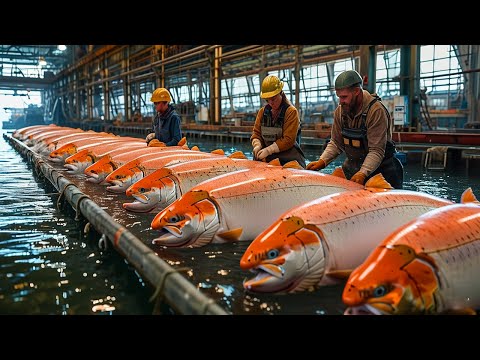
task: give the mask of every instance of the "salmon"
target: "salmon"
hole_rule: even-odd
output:
[[[65,159],[64,167],[66,168],[68,173],[73,174],[83,174],[84,170],[105,155],[110,154],[117,154],[123,152],[127,152],[133,149],[146,149],[147,147],[144,141],[123,141],[121,142],[109,142],[90,148],[86,148],[72,155]]]
[[[433,209],[453,204],[452,201],[420,192],[404,190],[393,190],[380,173],[370,179],[365,185],[365,189],[328,195],[292,208],[283,214],[257,237],[253,241],[246,250],[240,261],[241,269],[255,272],[256,276],[243,283],[245,289],[252,292],[283,293],[297,292],[314,289],[320,286],[344,282],[353,269],[360,265],[370,253],[392,230]]]
[[[238,241],[251,241],[264,230],[284,212],[290,208],[325,195],[343,191],[363,189],[362,185],[337,176],[306,170],[293,169],[273,166],[274,167],[260,167],[232,172],[204,181],[191,189],[154,217],[151,225],[152,229],[161,230],[165,233],[152,241],[157,244],[174,247],[200,247],[210,243],[220,243]]]
[[[24,127],[20,129],[15,130],[12,134],[12,138],[13,137],[19,140],[23,141],[28,134],[32,132],[36,132],[38,130],[44,130],[42,129],[57,127],[56,125],[52,124],[48,125],[35,125]]]
[[[76,140],[65,145],[53,151],[49,155],[49,160],[53,162],[63,164],[66,158],[84,149],[89,149],[93,150],[95,146],[102,145],[108,143],[116,143],[120,144],[121,142],[130,141],[136,141],[140,143],[142,142],[141,139],[129,137],[106,136],[104,137],[100,137],[88,138],[80,140]]]
[[[168,154],[167,153],[161,154],[153,158],[137,158],[125,164],[107,176],[105,181],[111,184],[107,187],[107,191],[119,193],[127,191],[127,188],[137,181],[168,164],[175,162],[184,162],[197,159],[221,157],[224,157],[224,155],[186,150],[180,153]]]
[[[135,201],[130,203],[123,203],[123,206],[126,210],[136,212],[149,212],[158,207],[162,209],[169,205],[193,187],[204,181],[223,174],[249,168],[269,166],[264,162],[256,161],[245,159],[235,159],[225,157],[212,159],[207,158],[169,165],[157,170],[141,179],[130,186],[126,191],[126,195],[134,197]]]
[[[49,125],[35,125],[23,128],[15,131],[12,135],[14,137],[21,141],[25,141],[30,135],[39,134],[47,131],[65,129],[71,129],[66,127],[62,127],[52,124]]]
[[[371,253],[364,262],[353,271],[348,279],[341,298],[347,307],[345,314],[472,314],[480,307],[480,284],[478,277],[480,270],[480,206],[470,187],[462,196],[462,203],[441,207],[426,213],[398,228],[385,238]]]
[[[87,181],[89,182],[98,184],[103,183],[107,176],[112,172],[128,162],[138,158],[145,158],[148,156],[154,156],[160,153],[164,154],[165,152],[173,153],[182,152],[189,149],[181,146],[170,146],[168,147],[149,147],[134,149],[127,152],[123,151],[118,153],[111,152],[105,155],[84,170],[84,173],[87,177]]]
[[[106,133],[99,133],[91,131],[85,131],[87,132],[70,133],[66,135],[62,135],[53,137],[53,136],[43,139],[35,144],[32,148],[33,150],[42,155],[47,156],[53,151],[69,143],[74,143],[81,140],[90,139],[100,138],[115,139],[114,135]]]

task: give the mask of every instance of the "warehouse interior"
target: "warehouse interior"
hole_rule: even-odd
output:
[[[387,235],[401,221],[414,221],[418,211],[426,213],[435,197],[434,213],[451,205],[475,211],[448,222],[440,218],[433,227],[420,228],[415,262],[407,257],[408,265],[420,263],[417,289],[430,279],[440,279],[438,285],[424,285],[425,289],[439,289],[448,295],[455,294],[470,307],[475,284],[475,236],[470,230],[478,226],[478,188],[480,184],[479,45],[473,45],[25,45],[0,45],[0,121],[4,143],[0,159],[7,171],[0,176],[4,240],[0,247],[4,255],[4,294],[0,314],[215,314],[351,315],[351,304],[343,300],[345,277],[366,257],[380,228]],[[339,86],[334,86],[341,73],[354,68],[363,80],[363,88],[380,96],[393,121],[392,139],[394,151],[382,157],[401,166],[401,186],[382,178],[337,177],[349,153],[310,169],[304,165],[320,164],[339,124]],[[257,156],[256,147],[252,134],[262,117],[256,115],[278,95],[266,95],[260,84],[270,74],[299,113],[298,146],[305,153],[305,164],[279,163]],[[153,125],[169,102],[153,98],[168,89],[181,124],[181,140],[169,145],[155,138]],[[439,276],[425,277],[426,256],[430,268],[443,276],[449,271],[464,281],[445,281]],[[373,295],[387,291],[383,280],[361,292]],[[331,260],[349,260],[356,260],[336,270],[323,264]],[[265,246],[253,252],[250,241],[257,239]],[[444,314],[441,306],[421,309],[426,312]],[[366,197],[335,197],[355,192]],[[364,315],[367,308],[359,306],[357,315]],[[252,288],[270,281],[273,286]],[[412,309],[401,302],[401,311]],[[310,200],[315,207],[303,208]],[[401,243],[400,256],[407,253]]]
[[[479,56],[478,45],[0,45],[0,93],[2,97],[3,127],[18,127],[40,123],[78,126],[96,128],[111,124],[122,126],[149,126],[154,115],[154,109],[150,101],[153,90],[159,86],[170,89],[175,107],[182,118],[182,126],[214,125],[251,126],[261,103],[259,95],[261,82],[266,75],[275,74],[286,83],[284,92],[298,109],[303,129],[325,129],[331,125],[338,100],[332,85],[336,75],[347,69],[357,69],[364,79],[364,88],[379,95],[394,116],[396,131],[416,132],[429,131],[474,131],[480,127],[477,109],[480,97],[478,64]]]

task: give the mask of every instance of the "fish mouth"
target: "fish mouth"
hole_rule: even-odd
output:
[[[97,184],[104,180],[102,179],[104,178],[100,178],[98,174],[94,173],[88,173],[90,174],[86,174],[86,181]]]
[[[124,192],[134,183],[138,181],[143,178],[143,173],[139,174],[138,175],[137,173],[132,176],[125,176],[120,179],[110,180],[109,182],[114,185],[107,187],[107,190],[112,192],[121,193],[119,192]]]
[[[155,209],[156,205],[153,206],[146,202],[136,200],[130,203],[123,203],[122,205],[125,210],[140,213],[146,213],[151,211]]]
[[[252,292],[267,293],[265,292],[286,293],[294,287],[294,281],[285,282],[285,267],[274,264],[263,264],[250,271],[256,274],[254,278],[249,279],[245,279],[243,283],[244,289]]]
[[[147,204],[150,200],[151,199],[144,194],[132,194],[132,195],[137,202],[142,202],[140,203]]]
[[[69,172],[74,172],[78,170],[78,167],[76,165],[72,164],[64,164],[64,166],[67,170]]]
[[[362,305],[349,307],[345,310],[344,315],[387,315],[389,314],[369,304],[364,304]]]
[[[62,163],[63,161],[63,157],[57,156],[51,156],[50,155],[49,160],[56,163]]]
[[[112,185],[106,187],[106,190],[111,192],[118,193],[124,192],[128,187],[122,182],[124,181],[116,180],[109,181]]]
[[[189,238],[184,239],[183,236],[184,235],[181,228],[177,226],[173,225],[166,225],[162,228],[168,232],[152,240],[152,244],[156,244],[163,245],[170,247],[183,247],[187,246],[190,242]]]

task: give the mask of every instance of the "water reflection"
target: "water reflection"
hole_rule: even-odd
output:
[[[97,249],[96,244],[82,234],[82,224],[76,222],[72,217],[56,208],[57,195],[50,195],[57,191],[36,179],[29,164],[8,144],[4,141],[3,136],[0,142],[0,163],[3,169],[8,169],[0,173],[0,266],[2,273],[0,280],[0,314],[91,314],[95,313],[142,314],[150,314],[153,306],[148,301],[149,291],[119,255],[114,252],[104,254]],[[102,308],[93,308],[97,304],[105,306]]]

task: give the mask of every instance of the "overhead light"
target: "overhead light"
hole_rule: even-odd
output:
[[[58,50],[63,51],[65,51],[67,47],[65,46],[67,45],[58,45]]]
[[[38,64],[39,66],[43,66],[47,65],[47,63],[44,57],[42,56],[41,57],[40,55]]]

